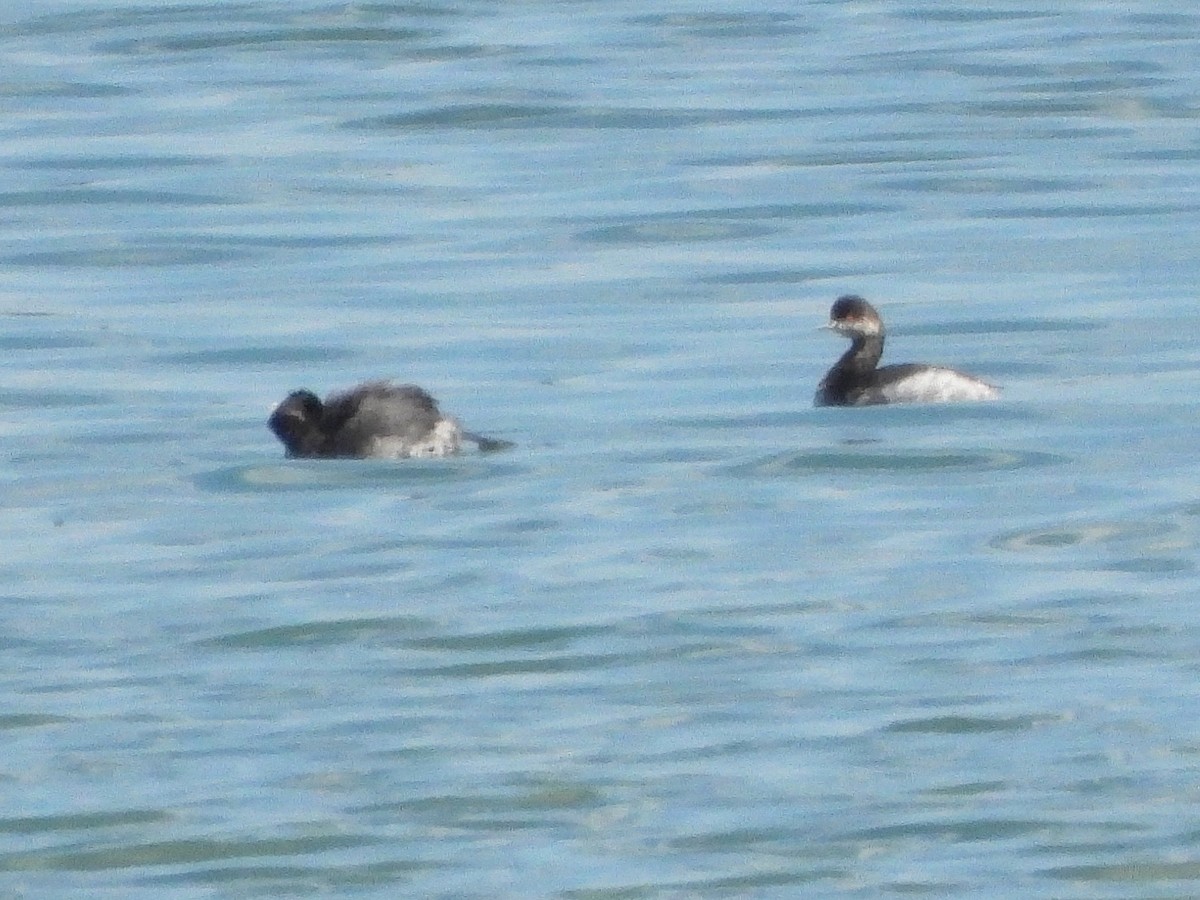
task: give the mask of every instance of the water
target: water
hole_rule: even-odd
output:
[[[0,9],[3,115],[0,121],[0,422],[3,456],[0,897],[339,896],[630,898],[852,896],[1194,897],[1200,878],[1200,738],[1195,721],[1200,474],[1195,449],[1199,13],[1189,4],[1021,3],[429,3],[119,5],[58,1]],[[272,404],[302,384],[321,391],[388,374],[425,385],[471,428],[517,443],[509,453],[399,464],[287,462],[263,423]],[[811,409],[812,390],[842,345],[818,330],[835,295],[852,290],[877,301],[892,329],[887,358],[959,364],[1005,388],[998,404],[858,410]]]

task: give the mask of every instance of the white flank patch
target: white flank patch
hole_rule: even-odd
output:
[[[450,456],[458,453],[461,448],[462,432],[457,422],[449,418],[442,418],[422,440],[413,442],[394,436],[378,437],[372,442],[370,456],[377,458],[389,458],[398,459],[414,457],[426,458]]]
[[[877,392],[887,403],[921,402],[955,402],[992,400],[998,398],[999,392],[996,388],[980,380],[950,369],[934,367],[905,376],[901,381],[881,387]]]

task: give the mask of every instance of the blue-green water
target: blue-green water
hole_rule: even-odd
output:
[[[0,441],[4,501],[0,515],[0,897],[221,897],[672,898],[857,896],[1194,897],[1200,884],[1198,665],[1200,470],[1196,449],[1200,261],[1200,15],[1190,3],[517,3],[6,4],[0,10]],[[517,443],[509,453],[405,464],[287,462],[264,424],[271,405],[296,386],[327,390],[386,375],[423,384],[471,428]],[[957,364],[1004,386],[998,404],[853,410],[811,409],[814,385],[843,346],[819,330],[833,297],[852,290],[877,301],[892,329],[887,358]]]

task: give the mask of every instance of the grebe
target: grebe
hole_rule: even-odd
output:
[[[362,384],[348,391],[332,394],[323,402],[311,391],[299,390],[292,393],[273,411],[268,421],[269,427],[284,445],[288,456],[302,458],[377,458],[442,457],[459,453],[464,440],[475,442],[484,453],[512,446],[509,442],[487,438],[463,430],[457,421],[440,413],[434,397],[416,385],[396,385],[384,380]]]
[[[863,297],[847,295],[837,299],[831,309],[828,328],[851,339],[852,345],[826,374],[818,387],[814,400],[815,406],[858,406],[913,402],[939,402],[991,400],[1000,396],[997,388],[979,379],[952,369],[922,364],[905,364],[877,367],[883,351],[885,330],[878,312]]]

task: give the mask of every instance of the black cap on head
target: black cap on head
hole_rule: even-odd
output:
[[[830,312],[831,321],[849,318],[859,318],[869,315],[877,315],[873,307],[861,296],[852,294],[839,297],[832,306]]]

